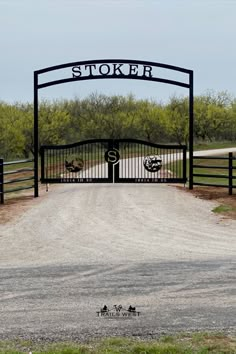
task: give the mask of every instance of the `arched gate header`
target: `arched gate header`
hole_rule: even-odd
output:
[[[140,80],[158,82],[169,84],[186,88],[189,90],[189,188],[193,189],[193,102],[193,71],[188,69],[171,65],[160,63],[146,61],[122,59],[104,59],[98,60],[79,61],[53,66],[41,69],[34,72],[34,137],[35,171],[35,197],[38,197],[38,154],[39,150],[38,141],[38,90],[51,86],[70,82],[100,79],[119,79]],[[164,68],[164,76],[166,71],[182,73],[181,80],[163,77],[163,70]]]

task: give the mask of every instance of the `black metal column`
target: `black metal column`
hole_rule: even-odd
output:
[[[193,71],[191,71],[189,75],[189,82],[190,86],[189,91],[189,189],[193,189],[193,143],[194,123],[194,106],[193,87]]]
[[[35,71],[34,74],[34,197],[38,197],[39,196],[38,187],[38,75]]]

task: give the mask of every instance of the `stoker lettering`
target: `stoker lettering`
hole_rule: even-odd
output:
[[[152,66],[147,65],[129,64],[124,64],[118,63],[108,64],[104,63],[102,64],[94,64],[80,65],[72,67],[72,77],[75,78],[86,76],[137,76],[151,78],[153,77],[152,72]]]

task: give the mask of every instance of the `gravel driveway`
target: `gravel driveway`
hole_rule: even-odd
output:
[[[162,185],[118,184],[74,185],[55,186],[43,200],[38,199],[36,204],[13,222],[0,226],[0,338],[12,338],[16,336],[38,340],[58,340],[71,339],[80,340],[107,335],[134,335],[144,337],[155,337],[163,333],[193,330],[223,330],[227,332],[236,332],[236,281],[235,277],[236,263],[236,222],[232,220],[223,220],[211,212],[215,204],[211,202],[201,200],[172,186]],[[133,305],[141,316],[126,318],[100,318],[97,313],[105,303],[109,308],[120,304],[125,308]]]

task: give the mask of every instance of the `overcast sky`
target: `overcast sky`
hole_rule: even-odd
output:
[[[89,59],[113,58],[147,60],[179,66],[194,70],[194,84],[195,94],[202,94],[211,89],[215,91],[227,91],[236,97],[236,0],[42,0],[38,1],[28,0],[0,0],[0,100],[11,102],[33,102],[33,71],[46,67],[58,64]],[[153,98],[157,100],[164,100],[171,95],[176,94],[187,95],[186,89],[163,84],[129,80],[96,80],[60,85],[41,90],[40,97],[49,99],[83,97],[93,92],[125,95],[131,92],[139,98]]]

